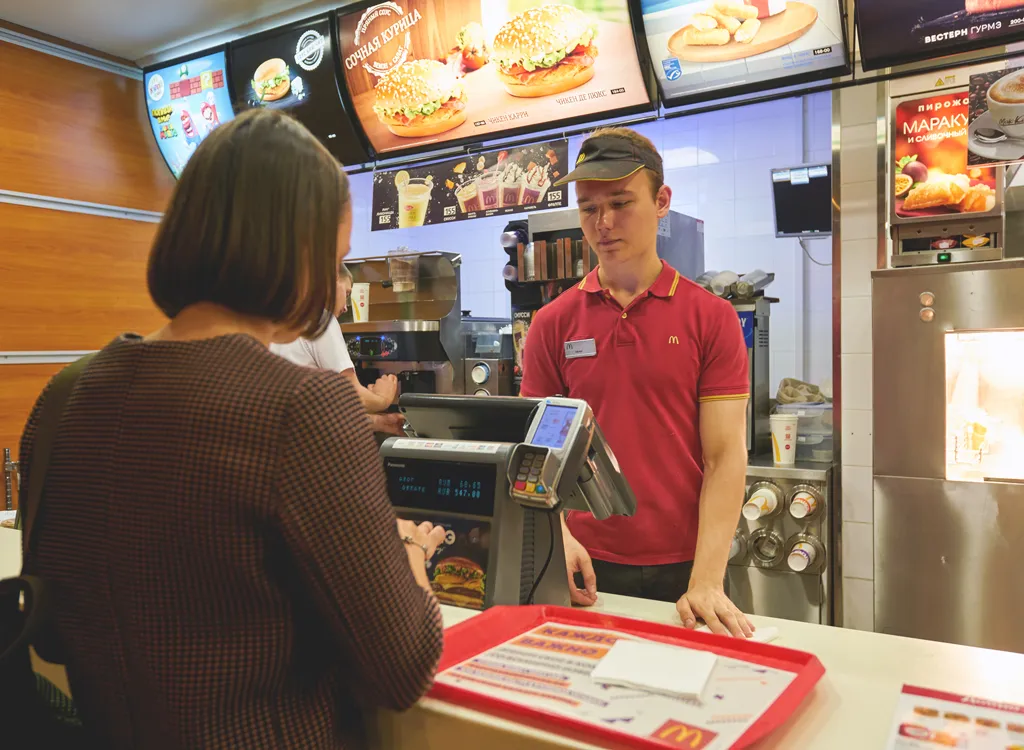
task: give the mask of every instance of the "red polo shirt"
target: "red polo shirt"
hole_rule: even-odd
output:
[[[599,285],[597,269],[538,312],[527,334],[521,395],[535,398],[560,395],[588,401],[637,498],[637,513],[631,518],[616,516],[597,522],[590,513],[571,512],[567,522],[572,533],[595,559],[634,565],[657,565],[694,560],[703,465],[699,428],[699,402],[747,397],[749,390],[748,356],[738,317],[731,304],[710,294],[665,264],[655,283],[624,309]],[[593,356],[567,356],[567,342],[588,342],[570,348]]]

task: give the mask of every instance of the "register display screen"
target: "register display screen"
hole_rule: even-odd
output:
[[[493,515],[496,486],[496,469],[494,465],[456,462],[433,462],[421,460],[389,457],[385,465],[390,499],[394,505],[444,514],[449,513],[483,516]]]
[[[563,447],[567,438],[570,429],[577,412],[577,407],[555,406],[549,406],[545,408],[538,426],[531,441],[533,445],[559,449]]]
[[[828,234],[832,233],[832,186],[829,164],[795,168],[773,169],[771,175],[775,213],[777,237],[802,237]]]

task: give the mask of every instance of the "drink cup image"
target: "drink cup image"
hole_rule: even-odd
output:
[[[1000,129],[1012,138],[1024,138],[1024,70],[1015,70],[1001,78],[991,85],[987,94],[987,101],[988,109]]]
[[[398,198],[399,202],[398,223],[399,228],[418,227],[424,225],[431,197],[433,185],[430,179],[413,178],[398,187]]]
[[[512,207],[520,205],[521,199],[523,176],[523,170],[517,165],[511,164],[500,173],[499,183],[500,197],[500,207]]]
[[[497,173],[493,171],[488,171],[481,174],[477,180],[477,184],[483,209],[486,210],[494,209],[499,207],[499,179]]]
[[[465,183],[456,189],[455,193],[460,209],[463,213],[469,213],[481,210],[481,205],[478,184],[474,181]]]
[[[774,464],[781,465],[794,465],[796,461],[797,433],[797,416],[778,414],[770,416],[770,421]]]
[[[535,205],[540,204],[550,185],[547,166],[544,167],[536,166],[524,175],[521,199],[521,205]]]
[[[369,299],[370,285],[367,283],[356,283],[352,285],[352,291],[351,295],[352,299],[353,321],[357,323],[364,323],[369,321]]]

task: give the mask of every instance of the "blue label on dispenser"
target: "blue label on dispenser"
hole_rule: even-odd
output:
[[[755,316],[753,311],[740,311],[738,314],[745,341],[746,347],[751,350],[754,346],[754,324]]]

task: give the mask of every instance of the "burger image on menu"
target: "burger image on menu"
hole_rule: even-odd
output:
[[[483,609],[485,590],[485,575],[481,567],[471,560],[461,557],[444,558],[436,564],[431,586],[438,600],[442,603],[470,609]]]
[[[288,95],[291,87],[291,80],[289,67],[282,58],[272,58],[262,63],[253,74],[252,87],[256,101],[262,103],[276,101]]]
[[[498,65],[498,76],[508,93],[517,97],[541,97],[559,93],[582,86],[593,78],[595,60],[599,52],[593,42],[596,35],[596,27],[591,19],[577,8],[567,5],[547,5],[526,10],[508,22],[499,30],[492,44],[492,57]]]
[[[451,130],[465,123],[467,100],[461,83],[452,68],[436,60],[416,60],[403,63],[381,78],[375,89],[375,103],[373,109],[378,118],[394,135],[413,138],[437,135]]]

